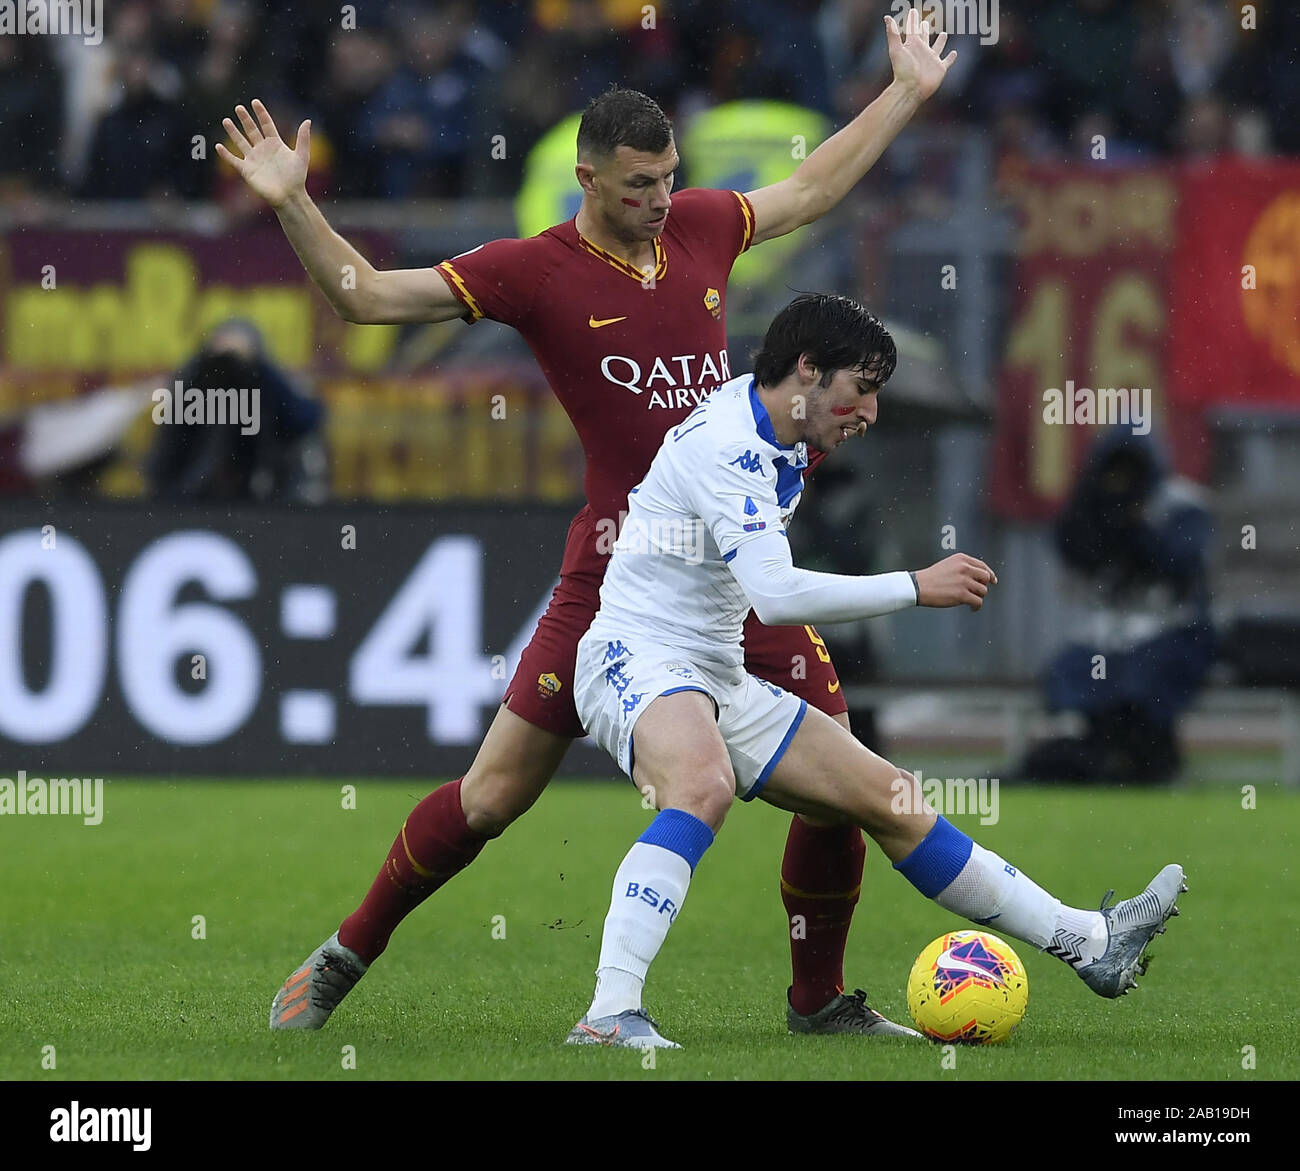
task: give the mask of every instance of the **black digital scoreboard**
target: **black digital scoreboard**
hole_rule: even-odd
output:
[[[0,775],[135,775],[459,775],[466,770],[555,584],[571,508],[334,506],[318,509],[160,505],[96,505],[6,503],[0,528]],[[613,765],[584,741],[567,758],[564,771],[613,773]]]

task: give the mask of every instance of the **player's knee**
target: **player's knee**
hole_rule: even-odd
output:
[[[865,777],[860,776],[850,789],[853,794],[852,819],[870,834],[896,830],[904,818],[921,810],[916,803],[924,804],[919,785],[912,774],[876,758],[867,762],[867,771]]]
[[[716,832],[721,827],[734,800],[735,793],[734,778],[719,776],[707,786],[702,785],[696,798],[695,815]]]
[[[474,832],[487,837],[499,836],[515,820],[528,810],[536,799],[538,791],[522,774],[514,771],[491,769],[475,772],[472,768],[461,785],[461,801],[467,824]]]
[[[735,797],[735,778],[728,761],[697,769],[687,783],[676,785],[672,805],[690,813],[717,831],[722,825]]]
[[[889,829],[898,828],[904,819],[922,812],[925,804],[920,786],[913,774],[901,768],[891,766],[892,773],[886,778],[887,784],[872,786],[877,826]]]

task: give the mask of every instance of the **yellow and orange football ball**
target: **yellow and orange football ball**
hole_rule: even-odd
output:
[[[907,982],[908,1009],[918,1029],[934,1040],[949,1043],[989,1044],[1005,1041],[1022,1021],[1028,1002],[1028,982],[1024,966],[1014,950],[998,936],[975,930],[963,930],[946,933],[929,944],[916,959]]]

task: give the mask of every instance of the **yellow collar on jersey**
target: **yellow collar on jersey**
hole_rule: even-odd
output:
[[[667,258],[660,239],[656,237],[653,241],[656,263],[652,276],[648,278],[645,271],[636,267],[586,238],[579,232],[579,240],[582,247],[590,253],[641,284],[662,279],[667,269]]]

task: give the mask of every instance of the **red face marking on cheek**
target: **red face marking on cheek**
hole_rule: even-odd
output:
[[[626,205],[635,208],[639,208],[641,205],[641,201],[623,197],[621,202]]]
[[[833,407],[832,410],[832,414],[838,417],[843,417],[854,413],[855,408],[851,406]]]

